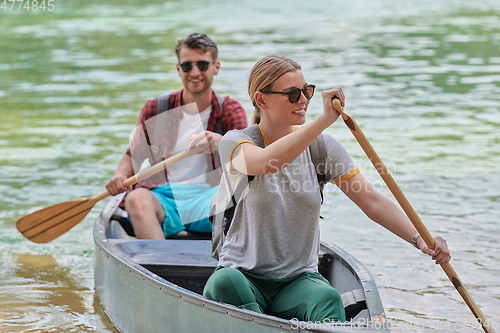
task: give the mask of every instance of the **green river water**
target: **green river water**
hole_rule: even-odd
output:
[[[249,70],[258,59],[269,54],[284,54],[301,63],[307,80],[321,89],[343,87],[347,97],[347,111],[353,115],[431,232],[446,237],[453,254],[453,266],[496,330],[500,331],[500,64],[500,1],[423,0],[419,1],[373,0],[285,2],[208,0],[204,1],[93,1],[53,0],[51,10],[29,9],[7,1],[0,9],[0,332],[118,332],[102,312],[94,292],[92,226],[105,201],[98,203],[86,219],[69,232],[48,244],[33,244],[15,230],[15,221],[21,216],[48,205],[101,192],[116,167],[145,100],[182,87],[174,67],[176,59],[173,49],[177,39],[194,32],[206,32],[218,43],[222,67],[213,87],[218,93],[239,99],[251,117],[251,104],[245,92]],[[369,220],[333,186],[328,188],[322,215],[322,238],[340,245],[364,263],[376,279],[393,332],[482,332],[469,310],[438,265]],[[366,176],[384,193],[388,191],[341,120],[327,130],[344,144]],[[312,99],[308,114],[311,120],[321,112],[320,94]]]

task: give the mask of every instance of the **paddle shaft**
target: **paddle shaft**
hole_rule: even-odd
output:
[[[434,249],[435,245],[434,239],[392,176],[366,137],[357,124],[353,117],[345,113],[338,99],[332,100],[332,107],[340,113],[344,121],[372,163],[408,217],[422,237],[425,242],[430,248]],[[471,310],[485,332],[490,333],[494,333],[494,330],[489,326],[486,318],[463,284],[450,263],[441,266],[450,280]]]
[[[200,148],[196,147],[192,147],[168,158],[141,172],[126,179],[123,183],[124,187],[128,187],[145,179],[161,171],[167,167],[180,161],[190,156],[197,154],[201,152]],[[105,191],[91,197],[90,199],[96,202],[106,198],[110,194],[106,191]]]

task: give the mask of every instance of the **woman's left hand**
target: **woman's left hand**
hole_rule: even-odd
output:
[[[423,253],[430,255],[437,265],[438,264],[443,265],[449,263],[451,259],[451,255],[447,245],[446,240],[439,236],[434,238],[435,244],[435,249],[430,249],[420,236],[417,242],[417,244]]]

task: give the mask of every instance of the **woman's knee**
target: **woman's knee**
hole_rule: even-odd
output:
[[[227,302],[227,298],[236,293],[236,289],[242,284],[246,283],[246,279],[242,273],[236,269],[232,268],[221,268],[216,271],[212,274],[208,280],[204,289],[204,296],[211,299],[224,302]]]
[[[325,288],[321,293],[317,293],[316,298],[317,301],[313,312],[314,314],[312,320],[322,320],[329,319],[335,321],[345,321],[345,312],[343,303],[342,298],[340,294],[336,289],[332,288]]]
[[[242,308],[260,313],[264,313],[262,306],[258,301],[250,282],[243,273],[236,269],[232,268],[221,268],[214,272],[207,282],[203,294],[206,298],[234,305]]]
[[[345,321],[345,313],[342,300],[340,293],[326,282],[313,276],[312,278],[308,278],[299,279],[296,284],[290,285],[281,292],[275,300],[271,309],[277,316],[289,319],[296,318],[300,320],[316,322],[327,319],[333,321]]]
[[[322,302],[326,303],[328,302],[332,304],[336,304],[340,306],[343,306],[342,298],[340,294],[336,289],[332,288],[325,288],[318,296]]]

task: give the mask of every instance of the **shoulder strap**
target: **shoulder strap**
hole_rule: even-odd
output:
[[[325,167],[326,146],[325,141],[324,134],[320,134],[313,142],[309,147],[312,162],[313,162],[317,176],[319,187],[320,185],[321,200],[321,204],[323,204],[324,198],[323,193],[323,189],[326,182],[326,176],[325,172],[326,166]]]
[[[149,143],[150,145],[150,149],[152,153],[152,163],[156,164],[161,161],[157,157],[156,153],[160,150],[157,145],[161,142],[164,135],[164,130],[170,114],[166,114],[166,116],[156,117],[154,124],[153,139],[153,143]],[[169,100],[171,93],[164,95],[157,98],[157,116],[165,111],[169,110]],[[164,173],[167,178],[167,172],[165,168]],[[165,160],[163,156],[161,160]]]
[[[164,112],[168,110],[169,99],[171,95],[171,93],[170,93],[168,94],[167,94],[157,98],[158,102],[158,113],[160,113]],[[216,98],[218,102],[221,109],[223,108],[224,100],[225,99],[221,96],[217,94],[216,93]]]
[[[157,98],[158,102],[158,114],[164,112],[168,110],[170,94],[171,93],[167,94]]]
[[[248,182],[243,179],[240,181],[236,188],[233,192],[231,196],[231,200],[228,205],[228,206],[224,212],[224,217],[223,230],[224,236],[227,235],[228,230],[230,226],[234,215],[235,209],[244,191],[255,176],[248,176]],[[229,180],[227,175],[223,171],[223,177],[225,177],[228,184],[229,184]]]
[[[231,197],[230,205],[224,212],[224,220],[223,230],[225,236],[231,224],[234,214],[235,209],[244,191],[253,179],[254,179],[255,175],[247,175],[247,181],[244,179],[241,180],[234,191]],[[242,130],[246,134],[252,139],[257,146],[264,148],[264,142],[258,125],[253,125]],[[226,181],[229,185],[229,180],[223,171],[223,176],[226,177]]]
[[[225,133],[225,132],[222,127],[222,116],[221,119],[220,119],[215,123],[214,132],[224,135]],[[221,110],[221,111],[225,110],[223,108],[224,101],[225,101],[224,97],[221,96],[217,94],[215,95],[218,103]]]
[[[242,130],[242,131],[250,137],[258,147],[265,148],[264,138],[263,140],[262,134],[257,124],[248,127]],[[253,180],[255,176],[253,175],[248,175],[248,183],[249,183]]]
[[[254,125],[248,127],[242,130],[243,132],[251,138],[258,147],[264,148],[265,146],[264,140],[261,132],[258,125],[254,123]]]
[[[220,95],[216,94],[216,98],[218,102],[221,109],[223,108],[224,100],[225,99],[221,96]]]

